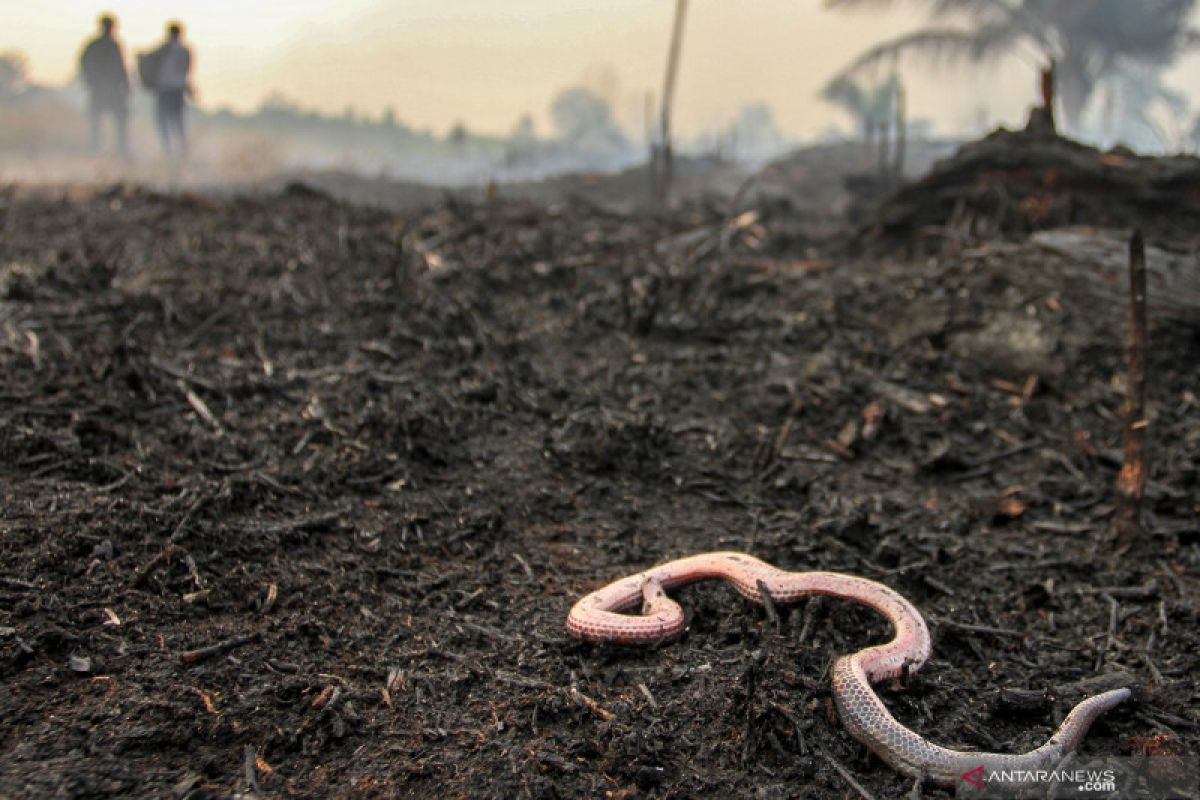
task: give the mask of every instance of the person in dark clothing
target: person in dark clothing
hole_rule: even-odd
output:
[[[187,101],[194,95],[190,77],[192,62],[191,50],[182,42],[182,26],[174,21],[167,28],[167,41],[146,57],[152,60],[154,77],[153,87],[156,97],[156,120],[161,143],[165,153],[169,156],[173,154],[185,155],[187,147],[187,135],[184,120],[184,113]]]
[[[91,143],[93,150],[99,151],[102,118],[106,115],[112,115],[117,149],[123,157],[128,157],[129,80],[125,65],[122,47],[115,37],[116,19],[110,15],[104,15],[99,18],[99,34],[87,43],[80,57],[80,71],[88,93]]]

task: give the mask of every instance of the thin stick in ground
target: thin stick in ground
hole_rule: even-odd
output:
[[[1145,434],[1148,424],[1145,418],[1145,377],[1144,363],[1147,346],[1146,317],[1146,277],[1144,243],[1140,230],[1135,230],[1130,242],[1130,259],[1128,325],[1128,372],[1124,413],[1124,462],[1117,481],[1115,520],[1118,543],[1123,546],[1131,545],[1140,535],[1140,512],[1147,476],[1145,445]]]

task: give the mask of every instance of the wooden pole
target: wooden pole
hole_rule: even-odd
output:
[[[1124,460],[1117,483],[1115,518],[1118,543],[1124,546],[1132,545],[1141,533],[1140,512],[1147,476],[1145,445],[1145,435],[1148,423],[1145,417],[1145,371],[1144,364],[1147,345],[1146,300],[1146,277],[1144,243],[1140,230],[1135,230],[1130,241],[1130,259],[1128,325],[1128,372],[1124,413]]]
[[[677,0],[665,76],[660,116],[659,151],[661,162],[659,166],[658,199],[664,206],[669,196],[672,173],[671,112],[683,35],[683,29],[687,6],[687,0]]]
[[[643,115],[644,137],[645,145],[648,151],[652,151],[654,146],[654,125],[653,121],[654,113],[654,95],[652,90],[646,89],[644,97]]]
[[[647,89],[645,93],[644,102],[644,116],[643,121],[644,125],[645,145],[647,149],[648,166],[647,170],[649,182],[647,188],[649,197],[651,202],[656,201],[658,194],[658,176],[659,164],[658,149],[654,133],[654,96],[652,90]]]

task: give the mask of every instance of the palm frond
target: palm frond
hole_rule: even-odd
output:
[[[1023,27],[1015,27],[1010,23],[1002,23],[985,24],[978,26],[971,34],[974,40],[970,59],[974,61],[986,61],[1011,51],[1014,44],[1023,37],[1027,36],[1044,49],[1048,49],[1044,40],[1040,35],[1032,34]]]
[[[864,8],[869,10],[878,9],[882,9],[886,7],[895,5],[895,0],[823,0],[823,5],[826,10],[855,10]]]
[[[866,107],[866,93],[860,84],[847,75],[838,75],[821,90],[820,96],[825,100],[841,107],[853,113],[858,113]]]
[[[956,15],[980,19],[1010,18],[1019,11],[1019,5],[1014,5],[1012,0],[907,0],[907,4],[924,6],[932,18],[939,18]],[[880,10],[897,5],[897,0],[824,0],[824,7],[829,10]]]
[[[822,89],[820,96],[849,114],[864,131],[894,115],[895,104],[901,90],[901,83],[897,74],[893,72],[884,80],[871,83],[866,83],[854,77],[846,75],[837,76]]]
[[[1086,4],[1076,6],[1069,4],[1056,5],[1046,12],[1048,23],[1058,30],[1070,48],[1088,48],[1144,63],[1167,66],[1188,48],[1187,40],[1193,32],[1187,25],[1195,0],[1140,0],[1136,4],[1119,0],[1093,0]],[[1067,9],[1074,9],[1076,13],[1068,14]]]
[[[1053,5],[1050,10],[1037,0],[908,0],[909,4],[926,6],[931,19],[952,19],[973,29],[985,26],[999,28],[1010,27],[1022,32],[1044,51],[1052,51]],[[861,8],[872,9],[896,5],[898,0],[825,0],[825,7],[832,10]]]
[[[958,29],[924,29],[879,44],[866,50],[838,73],[837,77],[859,74],[884,65],[893,66],[903,58],[915,58],[935,64],[958,61],[985,61],[1000,55],[1026,33],[1011,26],[986,26],[979,31],[966,31]]]
[[[1006,0],[931,0],[931,13],[935,18],[955,14],[960,14],[979,19],[1011,19],[1022,14],[1021,6],[1012,4]]]
[[[1189,105],[1188,97],[1183,93],[1166,85],[1159,70],[1137,63],[1118,64],[1098,82],[1116,89],[1123,103],[1133,109],[1144,109],[1157,102],[1174,114],[1181,117],[1187,112]]]

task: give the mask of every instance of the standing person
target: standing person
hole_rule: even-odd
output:
[[[85,45],[80,58],[80,70],[89,98],[90,139],[93,151],[100,151],[100,131],[102,116],[112,115],[117,150],[122,157],[129,158],[128,142],[129,84],[122,48],[115,36],[116,20],[112,15],[106,14],[99,17],[99,34]]]
[[[167,40],[157,49],[140,57],[139,68],[144,84],[156,94],[156,123],[164,152],[169,156],[176,154],[182,157],[187,151],[187,137],[184,119],[185,104],[193,95],[190,77],[192,62],[191,50],[182,42],[183,29],[181,23],[173,22],[167,26]]]

